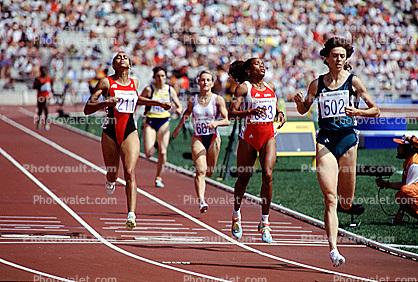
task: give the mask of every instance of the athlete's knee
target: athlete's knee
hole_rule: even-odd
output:
[[[272,182],[273,176],[273,170],[270,168],[266,169],[264,169],[263,172],[262,177],[262,181],[265,182],[269,183]]]
[[[205,176],[207,173],[207,168],[205,167],[199,167],[201,168],[196,168],[196,176]]]
[[[208,167],[206,172],[206,176],[209,177],[211,177],[212,176],[214,172],[214,168],[212,167]]]
[[[167,151],[165,150],[161,150],[160,152],[159,150],[159,155],[160,159],[166,160],[167,158]]]
[[[135,172],[134,168],[125,168],[124,171],[125,179],[126,181],[130,180],[130,181],[135,179]]]
[[[145,149],[145,154],[147,158],[149,158],[153,156],[154,152],[154,150],[152,146],[151,148],[149,148]]]
[[[336,208],[338,200],[337,195],[330,193],[326,193],[328,194],[324,194],[324,203],[326,208]]]
[[[239,173],[238,175],[237,184],[246,186],[248,183],[252,175],[252,173],[245,172],[247,173]]]

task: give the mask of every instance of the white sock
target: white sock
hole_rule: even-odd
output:
[[[116,183],[117,182],[113,182],[107,181],[106,182],[107,185],[112,185],[113,187]]]
[[[330,251],[330,255],[332,256],[339,255],[339,251],[336,249],[334,249]]]
[[[201,205],[207,204],[206,203],[204,199],[202,200],[200,200],[199,203]]]
[[[128,212],[128,217],[130,217],[130,216],[135,218],[136,217],[134,212]]]
[[[263,215],[262,213],[261,220],[263,223],[268,223],[269,222],[268,217],[269,219],[269,215]]]
[[[240,210],[239,208],[236,212],[233,208],[233,210],[232,214],[234,218],[241,218]]]

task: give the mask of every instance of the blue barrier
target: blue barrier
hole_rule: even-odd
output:
[[[360,130],[360,142],[359,146],[362,148],[371,149],[377,149],[396,148],[397,144],[393,142],[393,138],[397,137],[401,137],[405,134],[409,134],[407,130],[407,118],[381,117],[376,118],[357,118],[358,124],[357,129]]]

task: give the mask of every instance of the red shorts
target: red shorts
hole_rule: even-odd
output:
[[[263,146],[272,138],[274,137],[274,130],[273,123],[269,123],[257,124],[251,123],[253,124],[247,124],[245,129],[241,135],[240,137],[253,147],[255,150],[260,151]]]

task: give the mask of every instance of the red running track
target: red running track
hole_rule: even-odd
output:
[[[156,164],[141,158],[136,171],[139,186],[144,193],[138,195],[138,226],[132,232],[124,228],[126,206],[123,186],[119,184],[114,195],[107,197],[104,190],[104,175],[87,165],[103,167],[99,142],[54,125],[49,132],[35,131],[31,118],[24,115],[15,107],[0,107],[0,112],[3,118],[0,122],[0,142],[2,150],[1,167],[2,191],[0,221],[0,259],[0,281],[42,281],[39,275],[28,269],[24,270],[4,264],[10,262],[48,274],[71,280],[84,281],[151,281],[208,281],[215,278],[232,281],[356,281],[362,278],[387,281],[418,276],[418,270],[416,262],[386,254],[341,238],[341,252],[346,256],[347,264],[339,268],[332,268],[328,256],[328,249],[323,230],[272,210],[270,218],[272,223],[274,243],[269,245],[262,243],[256,229],[261,207],[248,201],[243,207],[244,236],[240,243],[230,239],[230,220],[232,195],[208,184],[206,196],[212,200],[208,214],[200,215],[194,197],[193,180],[189,177],[170,171],[165,172],[166,189],[157,189],[152,186]],[[74,213],[68,212],[51,198],[51,193],[60,198]],[[26,175],[18,169],[19,164],[31,173]],[[14,159],[17,163],[13,163],[8,159]]]

